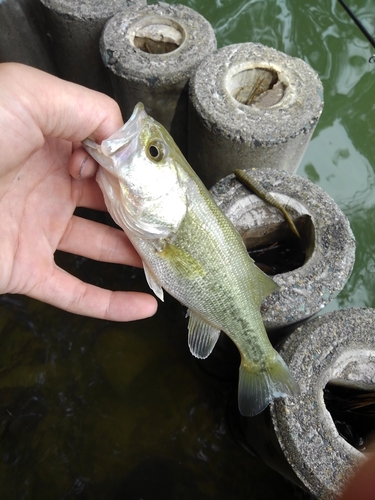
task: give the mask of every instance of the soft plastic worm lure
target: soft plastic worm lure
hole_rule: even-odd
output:
[[[244,170],[236,169],[233,173],[238,179],[243,184],[256,194],[260,198],[281,211],[289,225],[293,233],[300,239],[300,235],[290,215],[282,204],[275,199],[269,192],[246,171]]]

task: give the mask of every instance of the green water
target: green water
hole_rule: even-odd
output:
[[[248,454],[233,439],[227,416],[235,410],[236,366],[228,365],[227,373],[220,379],[211,374],[189,354],[187,346],[185,311],[169,297],[154,318],[137,323],[117,324],[75,316],[22,297],[2,296],[0,300],[0,498],[13,500],[78,499],[138,500],[271,499],[284,495],[290,498],[301,498],[299,491],[282,477]],[[326,310],[356,306],[374,307],[375,274],[374,195],[374,95],[372,91],[375,67],[367,62],[372,53],[368,42],[336,2],[284,1],[193,0],[185,3],[204,15],[214,26],[220,46],[245,41],[259,42],[305,60],[318,72],[325,88],[325,109],[298,172],[326,190],[348,216],[358,244],[355,268],[345,288]],[[75,275],[101,286],[147,290],[142,271],[113,265],[100,264],[79,257],[58,255],[57,261]],[[371,33],[375,30],[374,1],[352,0],[350,5]]]

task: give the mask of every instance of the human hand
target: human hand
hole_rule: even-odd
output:
[[[150,316],[156,312],[156,299],[150,295],[134,292],[113,292],[82,282],[57,266],[53,258],[56,249],[102,261],[141,266],[140,258],[122,231],[75,216],[73,212],[77,206],[105,210],[103,196],[93,176],[97,168],[95,161],[80,147],[79,142],[89,136],[99,143],[114,132],[123,124],[118,105],[107,96],[52,76],[30,67],[12,63],[0,64],[0,253],[0,293],[13,293],[24,294],[74,313],[117,321],[133,320]]]
[[[371,452],[367,457],[363,464],[359,468],[349,482],[344,491],[338,500],[374,500],[375,496],[375,462],[374,445],[370,446]]]

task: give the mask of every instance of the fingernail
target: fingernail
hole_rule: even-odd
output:
[[[82,175],[83,170],[86,163],[89,158],[89,155],[85,157],[82,162],[79,170],[78,178],[80,178]]]

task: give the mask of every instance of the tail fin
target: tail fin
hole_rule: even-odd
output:
[[[240,413],[245,416],[254,416],[264,410],[273,399],[282,397],[298,395],[299,389],[297,384],[291,375],[287,366],[279,354],[275,351],[272,359],[263,367],[255,364],[249,367],[242,359],[239,372],[238,402]]]

